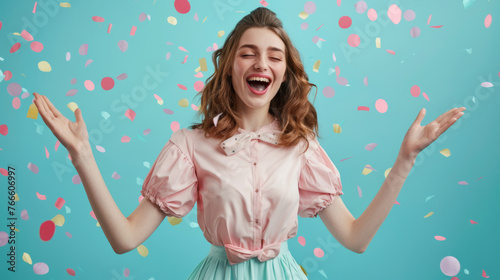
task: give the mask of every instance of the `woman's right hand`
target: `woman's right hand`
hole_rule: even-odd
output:
[[[83,147],[90,146],[89,141],[89,137],[85,122],[84,122],[80,108],[78,108],[74,111],[76,119],[76,123],[69,120],[56,109],[46,96],[41,95],[37,93],[33,93],[35,97],[35,101],[34,102],[42,118],[45,123],[56,137],[71,155],[80,151]]]

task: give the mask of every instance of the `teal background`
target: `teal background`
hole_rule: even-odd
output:
[[[500,244],[499,205],[498,139],[500,126],[498,118],[500,76],[499,33],[500,4],[496,1],[478,1],[466,8],[462,1],[365,1],[380,15],[375,22],[356,12],[353,2],[315,1],[317,10],[305,19],[298,17],[306,1],[270,1],[267,7],[276,12],[300,52],[310,80],[319,87],[315,102],[320,124],[320,143],[341,173],[344,193],[342,199],[353,215],[359,218],[384,182],[384,172],[394,164],[402,139],[421,108],[426,108],[425,125],[453,107],[467,107],[464,116],[420,154],[395,204],[366,251],[361,255],[348,250],[335,241],[319,218],[311,219],[299,218],[299,232],[289,243],[290,252],[312,279],[452,279],[440,270],[440,261],[447,256],[453,256],[461,263],[458,279],[483,279],[483,270],[492,280],[500,275],[498,265]],[[205,81],[214,69],[208,47],[216,43],[220,48],[229,33],[243,16],[261,5],[258,1],[228,0],[190,1],[191,9],[186,15],[176,12],[173,1],[69,1],[71,8],[61,8],[55,0],[39,0],[36,14],[32,13],[34,1],[1,1],[0,6],[0,70],[13,72],[12,80],[0,82],[0,125],[6,124],[10,130],[6,136],[0,135],[0,168],[17,168],[17,261],[15,274],[7,271],[7,245],[1,247],[0,279],[185,279],[211,248],[196,223],[196,207],[174,227],[166,219],[144,244],[150,253],[144,258],[135,249],[123,255],[115,254],[94,217],[82,184],[74,185],[71,178],[77,174],[62,144],[55,152],[56,139],[40,117],[35,120],[26,117],[34,92],[46,95],[65,116],[74,121],[74,113],[65,105],[75,101],[82,110],[100,171],[118,207],[126,217],[138,206],[142,183],[159,152],[171,135],[176,121],[182,129],[194,123],[199,98],[195,98],[194,81]],[[65,222],[47,243],[39,238],[39,225],[58,214],[65,216]],[[416,12],[416,19],[395,24],[387,19],[386,12],[391,3]],[[1,177],[0,231],[7,231],[7,177]],[[7,86],[15,81],[31,94],[22,98],[20,109],[14,109]],[[24,29],[45,46],[42,52],[34,53],[24,39],[13,34]],[[50,269],[46,275],[35,275],[32,266],[21,259],[24,252],[30,254],[33,264],[44,261]],[[193,77],[202,57],[207,59],[208,70],[202,78]],[[158,68],[165,76],[147,81],[154,85],[145,90],[143,80]],[[347,37],[353,32],[361,36],[361,43],[356,49],[347,45]],[[431,99],[410,96],[410,87],[417,84]],[[113,77],[115,88],[106,92],[100,85],[102,77]],[[337,65],[350,86],[338,85],[333,70]],[[388,102],[388,112],[380,113],[374,108],[377,98]],[[338,19],[345,15],[352,17],[352,27],[340,29]],[[52,72],[41,72],[37,66],[42,59],[50,63]],[[99,125],[103,120],[102,111],[109,114],[110,128],[102,129]],[[335,88],[335,96],[327,99],[322,92],[326,85]],[[138,114],[133,122],[123,116],[128,107]],[[422,30],[419,38],[410,37],[410,29],[416,25]],[[66,200],[65,206],[59,210],[53,206],[59,196]],[[122,53],[116,44],[125,39],[130,47]],[[83,84],[85,80],[93,81],[96,90],[88,91]],[[88,55],[79,55],[79,46],[89,44]],[[312,253],[315,248],[323,248],[325,255],[320,259]],[[15,53],[8,52],[15,42],[21,42],[21,48]],[[367,163],[376,170],[366,175],[361,173]],[[494,20],[487,29],[483,21],[489,13]],[[35,174],[27,168],[29,162],[38,166],[39,173]],[[342,134],[333,133],[333,124],[342,124]],[[320,72],[313,72],[313,63],[321,59]],[[150,14],[151,20],[139,21],[140,13]],[[363,148],[370,143],[379,144],[372,152]],[[29,220],[20,219],[22,209],[28,210]],[[324,39],[320,46],[312,42],[314,35]],[[181,107],[178,102],[185,97],[189,102],[189,107]],[[167,22],[168,15],[178,18],[175,26]],[[439,151],[449,148],[452,156],[446,158]],[[91,16],[102,16],[106,22],[93,22]],[[78,89],[76,96],[65,96],[69,89]],[[128,144],[119,141],[125,134],[132,138]],[[381,37],[381,49],[375,47],[375,37]],[[160,96],[165,102],[160,106],[152,94]],[[123,72],[129,76],[124,81],[115,78]],[[298,243],[299,235],[307,239],[304,247]],[[66,273],[66,268],[75,269],[75,278]],[[140,98],[133,98],[142,88],[146,94]],[[481,82],[492,82],[493,88],[482,87]],[[36,192],[46,195],[47,200],[38,200]],[[138,26],[134,37],[129,34],[132,26]],[[367,106],[371,111],[358,111],[357,106]],[[305,31],[299,27],[304,21],[310,25]],[[105,147],[105,153],[97,151],[96,144]],[[437,241],[433,236],[445,236],[446,241]],[[114,171],[122,177],[118,180],[111,178]],[[216,35],[221,29],[227,33],[220,38]],[[386,49],[395,50],[395,55],[387,54]],[[66,61],[66,52],[71,52],[71,59]],[[170,109],[174,114],[166,114],[162,109]],[[444,25],[438,30],[430,25]],[[180,89],[177,84],[185,85],[187,90]],[[144,129],[151,129],[151,133],[144,135]],[[51,153],[47,159],[44,146]],[[88,58],[94,61],[85,68]],[[108,23],[114,24],[107,34]],[[368,76],[368,87],[362,82]],[[180,45],[190,52],[180,51]],[[125,269],[131,274],[125,278]]]

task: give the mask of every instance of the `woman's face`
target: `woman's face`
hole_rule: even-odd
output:
[[[278,91],[282,83],[285,79],[286,64],[285,55],[285,45],[278,35],[269,29],[265,28],[252,27],[246,30],[243,34],[237,47],[231,73],[233,87],[236,93],[236,99],[238,110],[254,109],[263,108],[267,113],[271,101]],[[254,77],[258,77],[260,81],[256,81]]]

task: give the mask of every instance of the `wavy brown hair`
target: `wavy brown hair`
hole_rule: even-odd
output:
[[[269,113],[278,119],[281,125],[281,133],[278,140],[278,145],[285,146],[294,146],[299,143],[301,139],[305,140],[309,137],[319,136],[318,129],[317,113],[314,107],[308,99],[309,93],[313,86],[316,88],[315,98],[317,93],[317,86],[309,81],[308,76],[304,69],[299,52],[294,46],[284,29],[282,23],[273,11],[260,6],[241,19],[225,40],[224,46],[214,52],[212,58],[215,69],[214,73],[207,78],[205,87],[197,95],[201,94],[201,103],[200,108],[196,116],[204,115],[202,122],[190,126],[191,129],[202,128],[205,132],[205,137],[214,137],[223,141],[229,138],[236,133],[242,121],[238,113],[235,109],[235,93],[232,84],[231,73],[235,54],[242,34],[251,27],[266,27],[280,37],[285,46],[286,68],[285,75],[286,79],[281,85],[276,95],[270,103]],[[216,127],[213,122],[213,118],[222,112]],[[304,151],[308,149],[309,144],[306,140],[307,147]]]

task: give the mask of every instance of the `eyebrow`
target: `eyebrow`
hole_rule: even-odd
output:
[[[252,44],[245,44],[241,46],[240,47],[239,49],[247,47],[247,48],[256,49],[257,49],[257,46],[256,46]],[[268,50],[274,51],[278,51],[283,53],[284,55],[284,51],[279,48],[270,46],[269,48],[268,46]]]

